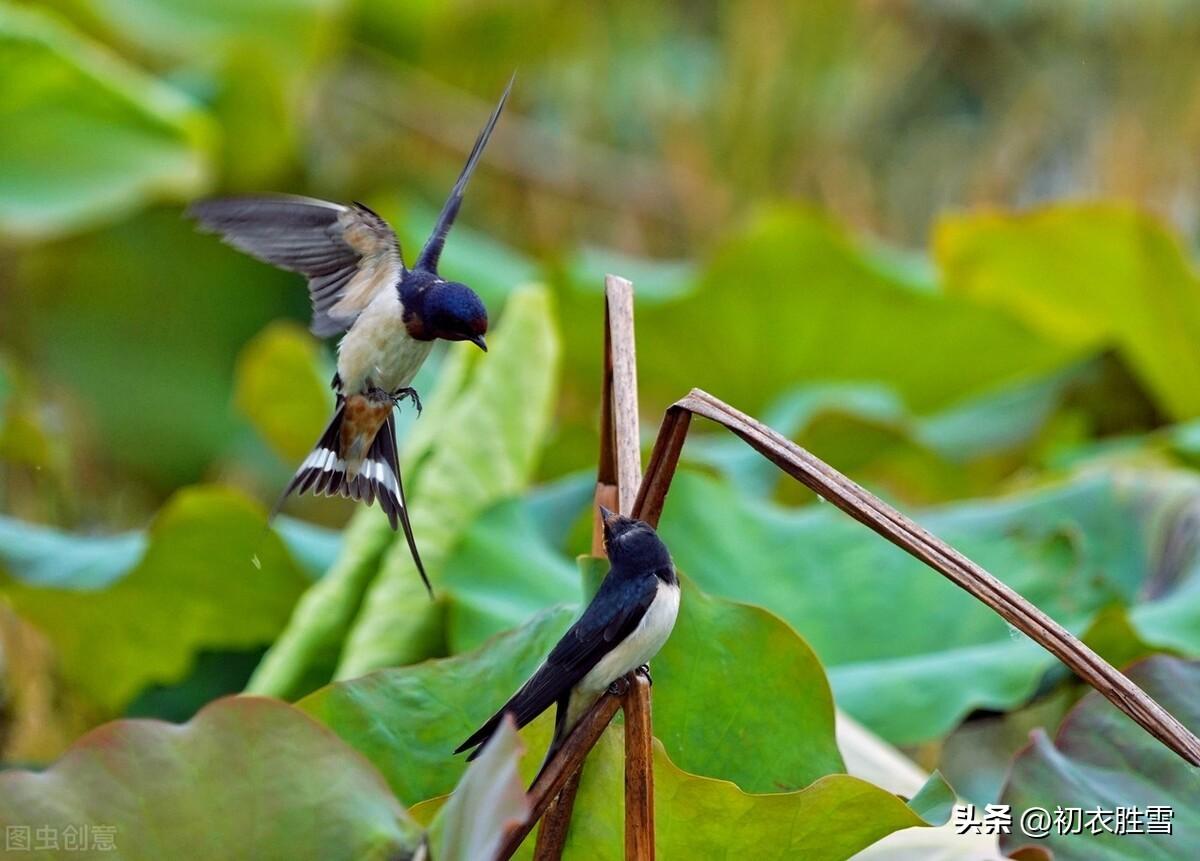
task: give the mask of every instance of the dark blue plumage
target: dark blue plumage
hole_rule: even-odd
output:
[[[544,663],[511,699],[461,745],[455,753],[476,747],[469,758],[474,758],[507,712],[512,714],[519,728],[526,725],[552,705],[557,705],[555,735],[546,756],[547,763],[586,710],[617,679],[649,661],[667,639],[678,611],[679,583],[668,550],[649,525],[602,509],[605,529],[605,545],[612,565],[597,593],[583,613],[552,650]]]
[[[488,328],[488,317],[486,308],[478,295],[463,283],[440,281],[428,288],[417,290],[405,295],[405,287],[401,284],[401,293],[406,313],[405,321],[410,333],[425,340],[432,338],[469,341],[486,351],[485,335]]]

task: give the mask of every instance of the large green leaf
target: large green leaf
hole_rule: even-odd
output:
[[[148,540],[146,531],[132,531],[107,535],[80,535],[0,515],[0,569],[26,585],[74,590],[99,590],[115,582],[133,570],[145,551]],[[329,565],[340,542],[341,535],[279,515],[273,521],[273,526],[295,558],[315,580]]]
[[[948,219],[940,225],[934,245],[949,291],[1007,311],[1056,342],[1078,348],[1115,343],[1164,409],[1178,418],[1200,415],[1200,391],[1194,381],[1200,378],[1200,283],[1180,243],[1156,218],[1125,208],[1093,206],[1058,206],[1020,215],[987,214]]]
[[[0,232],[11,237],[35,237],[75,227],[157,199],[177,199],[196,192],[205,184],[213,130],[204,116],[181,95],[147,77],[98,46],[81,38],[54,16],[43,11],[0,3],[0,65],[13,72],[0,79],[0,154]]]
[[[571,622],[572,610],[560,607],[543,612],[516,631],[496,637],[484,647],[465,655],[429,661],[412,666],[378,671],[356,679],[330,684],[299,701],[297,706],[318,719],[363,754],[382,772],[397,796],[413,803],[449,793],[467,768],[463,757],[453,757],[453,750],[528,678]],[[539,747],[529,746],[538,757],[545,748],[545,741]]]
[[[65,676],[111,713],[121,708],[149,682],[173,682],[185,675],[197,649],[243,649],[269,642],[281,628],[307,580],[291,560],[278,537],[267,528],[262,509],[239,493],[213,486],[183,490],[169,502],[152,524],[144,554],[131,571],[103,589],[82,589],[71,583],[36,584],[16,579],[22,568],[5,573],[0,590],[20,613],[49,636],[57,649]]]
[[[653,663],[655,729],[669,750],[718,780],[686,773],[659,749],[656,758],[656,817],[661,857],[709,857],[717,846],[723,853],[749,845],[755,857],[843,858],[891,831],[924,822],[898,798],[855,778],[829,772],[842,770],[833,735],[833,709],[818,662],[793,631],[764,611],[708,597],[687,584],[675,633]],[[562,608],[541,614],[517,630],[497,637],[473,653],[375,673],[321,689],[298,704],[379,766],[398,796],[431,799],[449,791],[466,765],[450,752],[529,675],[568,625],[573,613]],[[590,756],[572,829],[570,858],[620,857],[622,847],[620,730],[614,727]],[[548,739],[551,722],[549,712],[524,731],[530,752],[521,766],[527,780],[536,769]],[[751,796],[727,780],[731,779],[773,794]],[[775,829],[784,829],[791,837],[781,841]],[[808,787],[779,795],[780,788]],[[422,819],[432,811],[423,804]]]
[[[1080,685],[1061,685],[1048,696],[1006,713],[976,716],[960,725],[943,740],[939,754],[938,767],[954,785],[964,799],[981,807],[997,802],[1014,754],[1028,744],[1030,731],[1038,727],[1051,730],[1057,726],[1069,708],[1088,687]]]
[[[1042,375],[1021,379],[979,392],[924,416],[911,411],[892,386],[882,383],[801,386],[780,396],[762,413],[762,420],[842,471],[911,505],[990,494],[1004,479],[1046,459],[1073,454],[1087,437],[1139,434],[1159,423],[1158,415],[1122,362],[1107,352]],[[745,443],[723,431],[690,435],[685,458],[715,467],[733,483],[753,494],[812,498]]]
[[[1082,808],[1082,834],[1052,834],[1034,844],[1052,850],[1056,861],[1163,861],[1194,857],[1200,847],[1200,770],[1189,765],[1138,726],[1099,694],[1093,691],[1067,715],[1053,743],[1043,730],[1034,730],[1030,745],[1016,757],[1000,800],[1014,809],[1014,833],[1001,837],[1001,847],[1010,852],[1031,841],[1016,827],[1018,812],[1039,806],[1053,815],[1057,808]],[[1126,674],[1193,731],[1200,730],[1200,664],[1158,655],[1132,666]],[[1115,833],[1117,813],[1104,817],[1107,827],[1090,828],[1088,811],[1098,808],[1111,811],[1118,807],[1140,809],[1137,822],[1142,832]],[[1150,807],[1171,808],[1170,834],[1151,833],[1147,812]],[[1133,820],[1124,814],[1126,827]]]
[[[690,772],[730,780],[748,792],[784,791],[804,787],[823,775],[845,771],[834,737],[834,705],[821,665],[812,650],[787,624],[765,610],[708,596],[686,582],[680,613],[670,640],[652,663],[655,692],[656,733],[680,767]]]
[[[55,765],[41,773],[11,771],[0,774],[0,822],[11,840],[14,830],[30,828],[29,857],[46,859],[73,856],[136,859],[188,858],[200,861],[235,858],[276,859],[317,858],[391,861],[410,857],[421,841],[421,832],[370,765],[321,726],[286,704],[263,698],[234,697],[216,701],[183,726],[143,720],[124,720],[97,728],[74,745]],[[46,851],[37,829],[53,835],[58,851]]]
[[[809,647],[785,624],[763,610],[709,597],[687,583],[676,629],[654,662],[656,732],[680,765],[694,772],[733,781],[748,791],[775,791],[805,786],[823,775],[844,770],[834,737],[833,705],[821,667]],[[498,636],[472,653],[398,669],[386,670],[324,688],[299,703],[376,763],[403,799],[423,799],[447,792],[463,767],[447,754],[511,695],[543,659],[569,622],[572,613],[561,609],[540,614],[515,631]]]
[[[880,485],[910,501],[939,500],[990,491],[1002,477],[1027,465],[1030,453],[1068,396],[1078,400],[1080,391],[1097,380],[1101,362],[1079,363],[1049,374],[980,393],[927,416],[914,415],[891,386],[884,384],[815,385],[799,387],[775,400],[762,414],[763,422],[809,449],[840,470],[853,474],[861,481]],[[734,484],[752,494],[770,495],[782,481],[786,492],[790,486],[778,468],[737,438],[724,432],[692,435],[684,454],[688,461],[715,467]]]
[[[547,292],[539,288],[523,288],[510,296],[488,353],[459,397],[448,410],[436,443],[411,483],[408,497],[414,533],[436,589],[445,559],[474,518],[490,504],[522,490],[530,480],[548,425],[556,386],[559,345]],[[393,544],[366,595],[362,609],[349,634],[336,675],[345,679],[379,667],[421,659],[440,650],[444,633],[440,610],[428,602],[403,538]]]
[[[54,587],[73,589],[100,589],[116,581],[134,567],[145,548],[145,538],[141,533],[131,532],[108,536],[77,536],[7,517],[0,517],[0,569],[29,586]]]
[[[829,672],[839,706],[881,735],[895,743],[912,743],[942,735],[975,707],[1007,709],[1027,698],[1055,659],[1015,631],[989,609],[911,557],[829,507],[790,510],[748,498],[715,481],[685,472],[676,476],[660,529],[681,568],[710,592],[770,607],[812,643]],[[1081,632],[1100,609],[1115,603],[1131,606],[1134,626],[1151,642],[1192,653],[1200,652],[1200,580],[1192,552],[1178,553],[1199,489],[1194,478],[1180,474],[1120,473],[1091,475],[1053,488],[999,500],[946,507],[920,516],[922,523],[975,559],[1049,613]]]
[[[902,799],[856,777],[837,774],[824,777],[804,789],[766,794],[747,794],[728,782],[686,773],[670,760],[660,742],[654,741],[656,849],[659,858],[741,857],[744,851],[756,858],[791,858],[846,859],[885,836],[903,831],[907,834],[939,821],[917,810],[918,798],[905,805]],[[564,854],[571,861],[623,858],[623,727],[611,726],[588,756]],[[448,804],[445,796],[417,804],[411,811],[418,821],[433,821]],[[552,723],[545,715],[530,726],[525,735],[542,747],[549,738]],[[928,783],[927,793],[949,798],[954,793],[936,774]],[[540,760],[527,755],[522,762],[521,773],[531,780]],[[525,861],[533,857],[533,838],[525,840],[514,857]],[[944,836],[935,842],[962,845],[962,838]],[[946,858],[978,858],[960,853]],[[925,861],[931,855],[904,856]],[[892,859],[886,851],[873,857]]]
[[[655,839],[657,856],[665,858],[745,857],[759,859],[813,859],[817,861],[841,861],[896,830],[928,824],[901,799],[857,778],[838,774],[824,777],[803,789],[762,795],[745,793],[729,782],[689,774],[671,762],[660,744],[655,744]],[[624,782],[623,735],[619,726],[608,729],[586,762],[568,840],[565,858],[598,861],[624,858],[623,793]]]

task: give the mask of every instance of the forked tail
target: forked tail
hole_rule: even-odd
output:
[[[390,412],[379,427],[354,475],[350,474],[343,450],[343,426],[345,422],[346,400],[339,396],[335,414],[313,450],[301,465],[280,499],[280,503],[293,492],[299,495],[309,491],[314,495],[339,496],[371,504],[377,499],[393,530],[402,527],[414,562],[427,590],[432,598],[432,589],[418,551],[410,522],[398,463],[394,419]]]

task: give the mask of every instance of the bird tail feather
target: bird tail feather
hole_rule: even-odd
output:
[[[335,414],[313,450],[298,469],[282,496],[276,510],[291,493],[301,495],[310,491],[314,495],[339,496],[371,504],[377,499],[393,530],[402,527],[414,562],[427,589],[432,596],[432,589],[417,548],[409,517],[398,463],[394,419],[390,414],[379,428],[355,474],[350,475],[342,447],[342,428],[345,421],[346,401],[339,396]]]
[[[567,726],[567,721],[569,706],[569,694],[559,700],[557,704],[554,732],[540,768],[530,785],[532,787],[538,781],[569,735],[573,727]]]
[[[506,714],[511,715],[519,728],[528,724],[541,710],[532,716],[522,715],[514,706],[514,702],[520,695],[519,693],[455,750],[456,754],[473,748],[467,757],[468,763],[479,756]],[[536,783],[565,741],[573,727],[567,725],[570,693],[557,700],[555,724],[553,735],[539,771],[531,783],[531,787]]]

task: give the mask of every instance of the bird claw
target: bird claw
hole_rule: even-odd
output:
[[[639,675],[645,678],[650,685],[653,686],[653,681],[648,664],[642,664],[634,671]]]
[[[393,402],[398,405],[405,399],[410,399],[417,411],[419,417],[422,412],[423,406],[420,397],[414,387],[402,387],[392,393]]]
[[[609,686],[608,692],[615,696],[622,697],[627,693],[629,686],[629,680],[623,676],[613,681]]]
[[[374,383],[372,379],[368,377],[365,381],[364,390],[362,394],[373,404],[385,404],[390,400],[394,400],[392,395]]]

